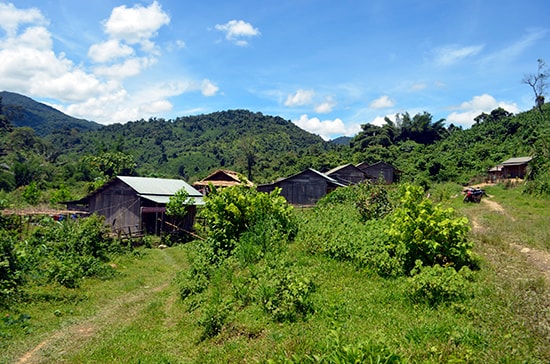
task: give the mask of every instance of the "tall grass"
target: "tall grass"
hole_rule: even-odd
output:
[[[356,362],[421,363],[459,362],[470,363],[550,363],[548,303],[548,284],[518,251],[506,244],[513,231],[507,224],[528,224],[534,236],[544,237],[545,232],[534,213],[548,216],[542,210],[543,203],[515,191],[497,188],[488,190],[492,199],[501,203],[507,210],[506,214],[490,210],[485,204],[463,205],[460,198],[444,200],[482,225],[483,229],[475,230],[470,234],[475,250],[481,257],[479,270],[463,274],[468,290],[448,291],[451,298],[436,304],[413,298],[415,286],[420,293],[431,279],[420,275],[415,285],[408,276],[400,274],[384,275],[367,262],[372,250],[353,250],[377,239],[367,227],[377,222],[364,222],[358,210],[331,208],[326,210],[322,219],[312,210],[295,211],[299,227],[296,239],[263,255],[258,252],[257,243],[273,246],[274,242],[265,234],[243,237],[246,244],[222,265],[208,273],[208,284],[201,293],[181,299],[180,273],[190,269],[188,254],[197,249],[199,242],[158,250],[140,250],[137,256],[125,255],[111,262],[119,274],[107,281],[87,277],[78,289],[58,287],[51,291],[43,286],[33,302],[2,312],[2,317],[11,316],[11,322],[0,322],[2,337],[0,362],[13,362],[45,339],[57,336],[58,340],[36,352],[43,360],[73,362],[207,363],[215,362],[330,363]],[[307,309],[298,312],[292,298],[306,299]],[[544,245],[522,237],[522,244],[543,250]],[[424,274],[446,278],[445,274],[429,271]],[[328,254],[328,241],[339,248]],[[58,333],[74,328],[73,335],[63,336]],[[454,292],[468,292],[455,298]],[[281,317],[272,308],[279,308]]]

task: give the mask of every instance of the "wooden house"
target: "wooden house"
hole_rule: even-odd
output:
[[[205,195],[210,184],[216,188],[221,187],[227,187],[239,185],[244,185],[248,187],[254,186],[254,184],[243,175],[239,173],[232,171],[228,170],[218,169],[203,179],[194,183],[193,182],[193,187],[200,191]]]
[[[177,226],[189,231],[193,224],[197,205],[203,204],[202,194],[183,180],[122,176],[118,176],[81,200],[68,202],[66,206],[70,209],[82,210],[104,216],[106,223],[110,225],[113,231],[124,232],[138,231],[157,235],[165,231],[171,231]],[[169,198],[182,188],[186,190],[190,197],[189,211],[184,221],[174,221],[172,217],[166,216],[165,211]]]
[[[281,188],[281,194],[290,204],[295,205],[307,206],[314,205],[317,201],[336,188],[345,186],[345,185],[330,177],[322,173],[311,168],[309,168],[299,173],[294,175],[269,184],[259,185],[256,189],[261,192],[270,192],[277,188]]]
[[[398,181],[398,177],[401,172],[396,168],[390,164],[380,161],[374,164],[370,164],[363,162],[356,166],[362,171],[368,175],[374,176],[377,181],[383,178],[385,184],[390,184]]]
[[[360,183],[366,180],[371,180],[376,178],[369,175],[364,172],[353,164],[347,164],[340,166],[336,167],[324,173],[326,175],[332,178],[345,185],[351,185]]]
[[[487,172],[487,181],[495,183],[503,179],[517,178],[524,179],[527,173],[527,168],[529,163],[532,159],[532,157],[515,157],[507,160],[491,168]]]

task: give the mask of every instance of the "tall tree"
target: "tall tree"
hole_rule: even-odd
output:
[[[537,72],[533,74],[524,75],[523,82],[531,87],[535,95],[535,103],[540,112],[542,113],[542,105],[544,105],[545,101],[544,93],[547,85],[547,81],[550,76],[550,74],[545,62],[542,58],[537,60],[538,63]]]

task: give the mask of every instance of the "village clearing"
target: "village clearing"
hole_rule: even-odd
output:
[[[301,343],[289,337],[286,342],[282,337],[289,334],[280,327],[272,326],[268,329],[258,328],[253,334],[235,325],[229,338],[215,339],[209,343],[199,342],[196,335],[185,332],[196,323],[189,321],[188,308],[183,305],[173,284],[176,274],[188,266],[184,245],[166,249],[149,249],[133,257],[125,257],[113,263],[121,274],[114,280],[94,283],[87,295],[94,296],[84,298],[71,309],[66,305],[51,315],[51,320],[58,320],[55,329],[40,331],[7,350],[0,359],[7,363],[22,363],[125,362],[157,363],[162,362],[207,362],[218,353],[247,350],[232,357],[249,358],[248,362],[259,362],[274,342],[285,342],[292,347]],[[493,270],[497,276],[502,277],[502,290],[513,288],[515,294],[524,295],[519,302],[525,302],[524,312],[518,312],[514,324],[535,332],[547,341],[537,345],[550,348],[550,254],[548,250],[548,233],[543,227],[535,237],[526,235],[526,221],[533,212],[529,208],[510,209],[504,193],[500,192],[482,199],[482,203],[462,205],[455,202],[454,207],[468,217],[473,228],[471,235],[476,244],[476,252],[484,257],[483,269]],[[347,276],[343,273],[336,288],[343,297],[352,297],[353,289],[346,286]],[[351,313],[343,306],[333,307],[335,320],[340,320]],[[462,336],[462,340],[476,338],[467,328],[457,329],[451,336]],[[503,342],[511,341],[512,346],[517,344],[512,336],[524,337],[511,331],[501,333]],[[422,318],[417,324],[425,330],[435,330],[433,336],[443,335]],[[306,324],[297,330],[304,335],[313,335],[315,328]],[[363,292],[358,299],[384,300],[371,292]],[[437,362],[439,347],[435,344],[430,349],[433,362]],[[538,362],[550,358],[550,352],[539,351]],[[255,341],[268,343],[258,348],[265,353],[255,352]],[[524,351],[523,357],[528,356],[529,347],[515,348],[509,350]],[[353,275],[361,274],[347,268],[337,268]],[[364,325],[386,326],[383,322],[368,322]],[[483,341],[471,344],[483,351]],[[483,358],[475,358],[475,352],[470,362],[483,362]],[[437,317],[437,311],[428,314]],[[351,306],[357,302],[346,301]],[[35,306],[35,312],[42,308]],[[487,313],[496,317],[497,313]],[[525,314],[533,319],[526,319]]]

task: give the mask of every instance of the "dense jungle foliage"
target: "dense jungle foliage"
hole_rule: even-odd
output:
[[[401,171],[401,181],[417,183],[427,189],[431,183],[448,181],[463,184],[485,177],[487,169],[511,157],[533,155],[529,177],[529,191],[536,193],[549,193],[550,108],[548,104],[514,115],[500,108],[477,116],[471,128],[463,129],[453,125],[445,126],[443,120],[434,121],[428,112],[415,115],[397,114],[394,122],[387,118],[384,126],[365,124],[348,145],[328,142],[297,127],[290,121],[244,110],[231,110],[196,116],[179,117],[174,120],[152,119],[104,126],[96,130],[64,127],[52,130],[44,137],[28,126],[17,127],[17,113],[10,112],[0,101],[0,164],[0,188],[7,203],[49,203],[81,197],[117,174],[180,178],[192,182],[204,177],[217,168],[231,169],[244,174],[257,183],[264,183],[292,175],[310,167],[322,172],[346,163],[373,163],[381,160],[394,165]]]

